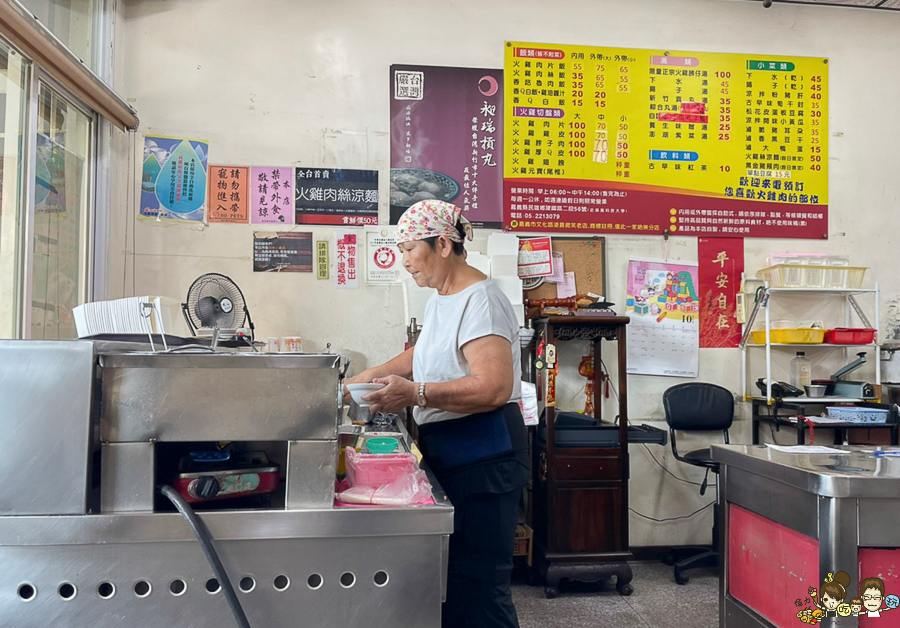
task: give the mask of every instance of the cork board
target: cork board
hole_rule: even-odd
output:
[[[552,250],[563,254],[564,268],[565,272],[575,272],[576,293],[581,294],[591,292],[606,297],[605,282],[605,238],[599,237],[552,237]],[[536,288],[526,291],[526,299],[557,299],[557,284],[545,281]]]

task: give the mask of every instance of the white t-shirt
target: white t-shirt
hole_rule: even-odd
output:
[[[476,283],[455,294],[449,295],[434,294],[426,304],[424,321],[414,349],[413,378],[415,382],[447,382],[471,375],[462,347],[468,342],[489,335],[501,336],[509,341],[513,367],[513,391],[509,401],[517,403],[521,396],[521,381],[520,346],[518,340],[518,325],[515,312],[508,299],[491,279]],[[432,423],[461,417],[465,415],[429,407],[413,409],[417,424]]]

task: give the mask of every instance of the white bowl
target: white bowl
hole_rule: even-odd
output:
[[[355,384],[345,384],[353,400],[360,406],[369,406],[367,402],[363,401],[362,397],[370,393],[381,389],[385,387],[385,384],[373,383],[359,383]]]

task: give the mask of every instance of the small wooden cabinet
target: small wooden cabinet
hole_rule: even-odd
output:
[[[568,340],[583,339],[594,343],[594,405],[599,416],[603,386],[600,380],[602,340],[617,340],[618,368],[618,423],[609,422],[604,428],[609,446],[556,446],[555,407],[543,407],[542,419],[546,424],[535,433],[533,448],[533,520],[535,568],[545,584],[546,597],[556,597],[561,578],[594,581],[615,575],[617,591],[623,595],[632,594],[632,571],[627,561],[630,557],[628,537],[628,436],[626,338],[627,317],[607,316],[551,316],[532,319],[536,332],[535,351],[544,343],[561,349],[560,344]],[[537,373],[536,378],[548,377],[545,369]]]

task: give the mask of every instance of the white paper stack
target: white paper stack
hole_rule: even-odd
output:
[[[491,275],[491,263],[490,258],[478,252],[469,252],[466,258],[466,262],[468,265],[473,267],[490,277]]]
[[[187,331],[182,315],[179,301],[171,298],[146,295],[112,300],[87,303],[76,307],[73,311],[78,337],[85,337],[100,334],[131,334],[162,333],[185,335]],[[143,306],[146,302],[154,305],[155,312]]]
[[[492,278],[504,294],[505,294],[516,311],[518,323],[520,327],[524,326],[524,305],[522,281],[516,276],[511,277],[506,276]]]
[[[519,248],[519,240],[516,235],[508,233],[494,233],[489,236],[487,251],[487,255],[492,258],[497,255],[517,257]]]
[[[491,277],[495,278],[502,277],[518,277],[518,255],[495,255],[491,257]]]

